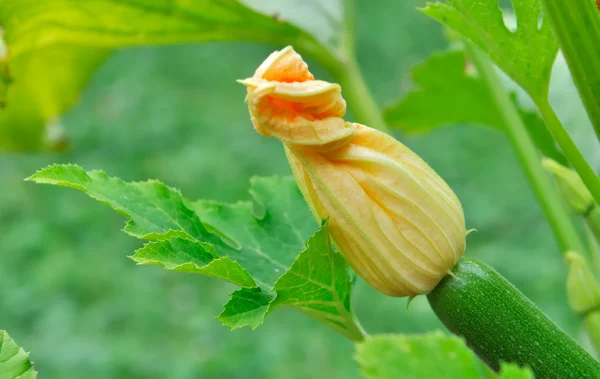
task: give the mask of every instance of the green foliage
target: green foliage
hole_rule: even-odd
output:
[[[315,225],[293,178],[253,178],[250,192],[255,202],[240,202],[233,204],[200,201],[193,203],[183,197],[181,193],[157,181],[127,183],[117,178],[111,178],[101,171],[86,172],[77,165],[54,165],[38,172],[27,179],[40,183],[69,187],[86,192],[90,197],[108,205],[130,218],[123,231],[137,238],[154,240],[137,251],[132,258],[140,264],[156,264],[172,270],[202,274],[226,280],[243,288],[233,293],[218,319],[233,329],[245,326],[258,327],[268,313],[279,306],[286,305],[300,309],[314,318],[355,339],[362,338],[350,312],[350,290],[352,284],[345,261],[332,250],[326,223],[310,238],[304,250],[305,241],[315,229]],[[252,212],[258,207],[262,208],[259,216]]]
[[[541,0],[522,0],[512,2],[517,21],[517,27],[514,32],[509,30],[505,25],[502,13],[498,5],[498,0],[447,0],[447,3],[431,3],[421,11],[455,30],[473,42],[491,57],[497,65],[526,90],[535,101],[541,101],[547,98],[552,66],[558,51],[558,45],[555,39],[549,22],[540,21],[543,12]]]
[[[286,305],[296,307],[313,317],[333,327],[352,339],[362,339],[362,332],[359,326],[355,324],[350,308],[351,292],[353,281],[348,272],[348,266],[344,258],[332,250],[328,232],[325,222],[322,228],[309,239],[306,250],[301,253],[289,270],[278,279],[273,288],[278,295],[270,308]]]
[[[0,25],[3,29],[6,53],[0,52],[0,102],[8,108],[0,114],[0,150],[10,151],[64,149],[65,139],[56,128],[55,120],[73,104],[97,67],[113,49],[138,45],[237,40],[271,43],[281,45],[294,44],[299,51],[316,56],[326,63],[331,56],[316,38],[290,23],[279,20],[276,15],[265,15],[253,10],[236,0],[204,0],[187,3],[153,0],[142,3],[107,0],[77,3],[67,0],[51,0],[42,2],[35,0],[8,0],[0,3]]]
[[[534,376],[530,369],[520,367],[514,364],[509,364],[503,363],[499,375],[499,379],[534,379]]]
[[[426,61],[418,63],[412,70],[412,79],[415,85],[406,96],[390,106],[385,111],[386,122],[398,127],[405,133],[425,133],[437,127],[455,124],[463,122],[473,122],[502,129],[503,125],[498,110],[494,106],[488,89],[476,74],[463,51],[449,51],[451,52],[436,53],[429,57]]]
[[[0,110],[0,151],[63,150],[68,143],[58,119],[77,99],[81,90],[88,82],[93,72],[104,60],[109,50],[62,44],[58,46],[46,47],[10,58],[10,72],[8,67],[4,68],[11,78],[4,79],[10,87],[3,89],[0,83],[0,93],[6,92],[5,108]],[[0,6],[0,15],[2,11],[3,2]]]
[[[514,2],[513,6],[517,21],[516,31],[512,32],[505,26],[501,11],[496,0],[448,0],[448,4],[444,3],[432,3],[423,12],[452,28],[474,43],[492,58],[500,68],[529,94],[538,107],[544,119],[546,126],[567,158],[569,162],[581,177],[596,201],[600,203],[600,180],[564,127],[549,102],[548,93],[552,68],[558,49],[558,44],[555,39],[549,22],[543,22],[542,3],[538,0],[526,0]]]
[[[125,2],[110,0],[78,3],[75,7],[70,0],[52,0],[41,3],[36,0],[14,1],[3,1],[0,7],[1,21],[4,26],[6,42],[12,58],[45,46],[69,42],[74,42],[80,45],[114,48],[128,46],[164,43],[199,42],[221,40],[248,40],[272,43],[291,43],[304,46],[316,43],[314,38],[287,22],[278,20],[275,16],[264,15],[253,10],[236,0],[205,0],[190,2],[171,2],[159,0],[141,2]]]
[[[479,378],[477,361],[474,355],[458,337],[443,336],[440,332],[427,335],[411,337],[407,336],[376,336],[357,346],[357,359],[361,367],[364,377],[369,379],[414,378],[463,378],[468,379]]]
[[[351,346],[345,338],[291,309],[274,312],[267,323],[255,331],[247,327],[231,332],[212,318],[234,286],[202,275],[185,275],[155,267],[138,268],[124,257],[139,247],[139,241],[116,231],[123,222],[119,214],[80,195],[62,189],[23,183],[22,179],[39,168],[55,162],[72,162],[87,167],[99,167],[128,180],[158,178],[181,189],[187,196],[230,202],[247,198],[248,179],[254,175],[289,175],[279,144],[256,135],[248,121],[247,106],[237,101],[244,93],[233,80],[248,75],[275,46],[212,44],[146,47],[119,51],[111,56],[92,79],[80,102],[61,120],[72,142],[72,150],[62,155],[0,155],[0,220],[2,224],[0,282],[4,290],[0,302],[0,322],[34,353],[36,368],[51,378],[178,378],[210,377],[228,379],[246,378],[249,371],[261,378],[358,378],[358,370],[351,358]],[[580,321],[566,305],[563,263],[547,226],[503,134],[491,128],[471,128],[458,124],[401,139],[438,171],[463,200],[469,226],[479,230],[469,235],[468,254],[485,260],[503,273],[570,334],[576,336]],[[358,50],[361,67],[380,105],[402,96],[409,67],[447,45],[436,22],[415,13],[414,6],[423,3],[385,0],[375,8],[370,1],[357,1]],[[424,299],[415,298],[407,312],[404,301],[380,296],[358,278],[353,300],[365,328],[373,333],[422,333],[441,327]],[[561,115],[591,158],[597,157],[596,142],[587,132],[588,125],[564,64],[555,69],[555,100]],[[292,13],[278,0],[276,7],[281,19],[308,20],[304,27],[320,22],[303,10],[311,6],[294,0]],[[337,18],[329,3],[319,3],[327,17]],[[531,267],[537,267],[536,280],[531,280]],[[321,67],[313,64],[318,76],[325,74]]]
[[[392,379],[396,378],[417,379],[427,379],[431,378],[450,379],[459,378],[470,379],[487,378],[485,370],[472,351],[468,349],[463,340],[455,336],[447,336],[437,332],[418,336],[388,335],[375,336],[358,345],[356,357],[361,367],[363,376],[367,379]],[[530,371],[513,365],[503,365],[499,377],[505,379],[534,379]]]
[[[575,83],[596,132],[597,137],[600,138],[600,50],[596,47],[600,46],[600,18],[596,3],[592,0],[577,1],[543,0],[545,7],[545,18],[551,21],[562,51],[568,63]]]
[[[158,241],[146,244],[143,248],[137,250],[131,258],[140,264],[151,264],[162,266],[166,269],[182,272],[195,273],[223,279],[241,287],[256,287],[256,283],[246,270],[240,266],[237,262],[226,256],[221,257],[216,254],[212,246],[196,241],[175,237],[165,241]]]
[[[7,332],[2,330],[0,333],[0,379],[33,379],[37,377],[37,374],[29,358],[29,353],[26,352],[19,346],[15,342],[8,334]]]
[[[439,127],[460,123],[474,123],[497,128],[503,130],[505,126],[502,116],[485,82],[475,71],[464,51],[451,51],[433,55],[427,60],[415,66],[412,72],[412,76],[415,86],[406,96],[385,110],[385,118],[388,123],[397,127],[406,133],[424,133]],[[566,160],[548,132],[543,121],[537,113],[519,106],[518,101],[513,99],[532,139],[543,154],[566,165]]]

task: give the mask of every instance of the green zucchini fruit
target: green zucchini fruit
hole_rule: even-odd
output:
[[[553,378],[575,378],[579,379],[592,378],[600,378],[600,364],[546,316],[528,299],[503,277],[490,267],[480,262],[463,257],[453,269],[451,275],[447,275],[427,297],[430,304],[436,315],[450,331],[465,338],[466,342],[475,353],[494,370],[499,371],[501,361],[531,367],[536,379]]]

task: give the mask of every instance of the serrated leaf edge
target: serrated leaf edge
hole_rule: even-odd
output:
[[[127,257],[131,259],[139,265],[155,265],[170,271],[180,271],[184,267],[192,267],[199,271],[205,271],[210,269],[212,265],[222,262],[229,261],[243,272],[251,283],[249,282],[244,283],[231,280],[225,277],[212,275],[201,272],[199,274],[217,278],[227,281],[242,288],[252,288],[257,287],[257,284],[244,267],[239,264],[236,260],[232,259],[228,256],[218,256],[205,265],[201,266],[193,262],[188,262],[176,265],[172,265],[155,259],[147,259],[136,255],[149,246],[159,244],[166,241],[157,240],[159,241],[153,241],[145,244],[140,248],[135,250],[133,255]],[[191,241],[202,245],[208,245],[212,248],[211,244],[200,242],[194,240]]]
[[[13,378],[13,379],[17,379],[22,378],[26,373],[27,375],[30,371],[36,378],[38,373],[35,369],[33,363],[30,358],[30,352],[25,351],[21,346],[17,344],[15,340],[10,336],[6,330],[0,330],[0,350],[2,350],[4,344],[12,342],[17,348],[15,354],[5,360],[0,362],[1,365],[8,362],[15,358],[23,362],[27,361],[30,364],[26,371]]]

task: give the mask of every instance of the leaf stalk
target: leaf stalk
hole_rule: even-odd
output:
[[[465,42],[468,51],[480,75],[486,83],[499,110],[504,119],[507,134],[529,181],[538,199],[563,252],[570,250],[584,253],[586,250],[574,226],[558,192],[543,169],[537,149],[507,92],[503,87],[496,72],[494,67],[487,57],[468,42]]]

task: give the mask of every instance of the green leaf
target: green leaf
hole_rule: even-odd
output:
[[[220,236],[220,243],[214,244],[219,255],[228,255],[246,268],[258,284],[266,288],[272,288],[278,279],[293,263],[300,252],[304,250],[306,241],[317,228],[315,221],[298,189],[293,178],[287,177],[251,178],[250,192],[254,202],[240,202],[232,204],[222,204],[214,202],[200,201],[189,204],[206,226]]]
[[[157,181],[128,183],[116,178],[109,177],[102,171],[85,172],[81,167],[74,165],[54,165],[40,171],[27,179],[40,183],[70,187],[84,191],[91,197],[110,206],[130,218],[123,231],[137,238],[157,240],[177,239],[171,243],[147,245],[135,254],[134,258],[145,257],[154,264],[158,255],[162,256],[166,267],[171,268],[183,264],[181,255],[186,254],[187,261],[201,267],[207,262],[198,259],[198,250],[207,249],[206,244],[210,244],[206,253],[230,257],[247,270],[257,284],[269,288],[273,286],[277,280],[292,264],[308,238],[316,228],[316,224],[292,178],[253,178],[251,190],[255,203],[264,208],[264,214],[259,218],[253,215],[253,202],[240,202],[233,204],[223,204],[204,201],[192,202],[185,199],[180,192]],[[181,239],[191,240],[186,249],[179,249],[184,245]]]
[[[464,37],[470,40],[491,57],[494,62],[509,76],[522,87],[537,102],[546,100],[547,96],[552,66],[558,51],[558,46],[550,25],[543,17],[543,8],[540,0],[525,0],[513,1],[513,6],[517,21],[517,27],[515,31],[509,31],[504,22],[502,12],[499,7],[498,0],[447,0],[446,3],[430,3],[421,11],[460,33]],[[542,27],[537,27],[540,22]]]
[[[194,212],[184,205],[184,200],[181,193],[157,181],[151,181],[135,183],[127,183],[117,178],[111,178],[101,171],[85,172],[81,167],[74,165],[54,165],[36,173],[28,179],[36,182],[74,188],[85,192],[91,197],[110,206],[118,212],[130,217],[123,231],[138,238],[163,240],[178,237],[207,242],[219,241],[206,230]]]
[[[440,332],[429,333],[429,334],[412,336],[398,335],[385,335],[375,336],[357,345],[356,359],[358,360],[363,376],[367,379],[428,379],[432,378],[447,379],[472,379],[487,378],[480,370],[482,364],[476,357],[472,351],[468,349],[463,340],[455,336],[444,335]],[[500,378],[507,379],[526,379],[533,378],[530,370],[522,369],[517,366],[502,364]]]
[[[455,123],[472,122],[502,129],[502,121],[498,115],[498,111],[493,105],[489,91],[480,78],[476,76],[473,67],[467,62],[466,55],[463,51],[451,51],[433,54],[427,60],[416,65],[412,70],[412,79],[415,85],[406,96],[386,109],[384,113],[387,122],[394,126],[399,127],[404,133],[422,133],[438,127]]]
[[[551,22],[562,51],[569,66],[572,76],[596,133],[597,137],[600,138],[600,48],[600,18],[597,3],[592,0],[573,1],[555,0],[543,0],[545,7],[545,16]]]
[[[37,373],[34,368],[29,358],[29,354],[16,344],[14,340],[9,336],[7,332],[2,330],[0,333],[0,379],[32,379],[37,377]]]
[[[348,265],[344,258],[332,249],[327,227],[326,220],[320,229],[308,240],[306,249],[300,254],[292,265],[277,281],[273,287],[275,297],[255,288],[244,288],[233,293],[230,300],[218,318],[225,324],[233,328],[249,325],[254,328],[261,324],[265,316],[279,306],[291,306],[326,324],[351,339],[361,339],[363,332],[355,321],[350,308],[350,300],[353,281],[348,271]]]
[[[307,244],[307,248],[297,258],[289,270],[278,279],[273,288],[277,294],[275,301],[271,304],[271,309],[280,306],[292,306],[301,310],[316,319],[322,321],[351,338],[362,335],[360,328],[355,322],[349,322],[352,318],[350,303],[353,280],[348,271],[348,265],[344,258],[332,249],[326,222],[323,222],[321,229],[310,238]]]
[[[166,269],[175,271],[202,274],[223,279],[228,281],[241,287],[256,287],[257,285],[247,271],[236,262],[228,257],[221,257],[217,256],[212,246],[204,243],[178,238],[173,238],[167,241],[158,241],[146,244],[143,248],[137,250],[131,258],[140,264],[152,264],[162,266]]]
[[[388,124],[400,128],[404,133],[413,134],[428,132],[439,127],[466,122],[489,126],[504,130],[505,124],[486,83],[477,74],[474,67],[469,63],[465,52],[460,50],[434,54],[430,58],[414,67],[412,77],[415,87],[403,98],[385,110],[384,115]],[[520,107],[514,95],[513,100],[526,126],[528,132],[542,153],[546,156],[567,165],[566,159],[558,149],[553,139],[547,130],[543,121],[536,112]]]
[[[331,64],[332,56],[315,37],[290,23],[281,20],[276,16],[262,14],[235,0],[202,0],[190,2],[180,2],[159,0],[137,1],[100,0],[74,3],[69,0],[5,0],[0,3],[0,31],[4,30],[5,47],[0,46],[0,104],[5,103],[8,108],[0,116],[0,149],[10,151],[52,149],[64,149],[65,142],[55,121],[74,102],[94,71],[107,55],[115,49],[139,45],[218,41],[251,41],[281,45],[292,44],[301,52],[311,55],[325,65]]]
[[[298,42],[303,45],[316,43],[315,39],[297,27],[276,17],[262,14],[251,9],[237,0],[200,0],[189,2],[157,0],[135,1],[101,0],[90,2],[78,2],[75,6],[71,0],[50,0],[42,2],[35,0],[5,0],[0,5],[0,20],[5,32],[5,39],[10,54],[13,58],[30,51],[46,46],[64,43],[111,48],[138,45],[229,40],[247,40],[270,43],[289,43]]]
[[[205,201],[192,202],[184,198],[180,192],[156,181],[128,183],[99,171],[86,172],[76,165],[55,165],[39,171],[28,179],[36,182],[71,187],[85,192],[91,197],[110,206],[129,218],[124,231],[135,237],[154,240],[135,252],[132,258],[138,263],[158,265],[174,271],[202,274],[226,280],[243,288],[234,292],[218,319],[232,328],[247,326],[255,328],[261,324],[268,313],[280,306],[292,306],[353,339],[363,338],[350,310],[350,297],[352,282],[345,260],[332,249],[326,222],[313,235],[316,225],[293,178],[252,178],[250,192],[254,201],[227,204]]]
[[[236,329],[241,327],[248,326],[254,329],[261,325],[276,295],[270,292],[257,287],[258,288],[243,288],[232,293],[230,299],[225,305],[218,318],[224,325],[228,326],[232,329]]]
[[[63,150],[68,142],[57,119],[77,100],[79,93],[89,80],[93,72],[104,60],[109,50],[68,45],[52,46],[22,54],[10,60],[10,72],[8,66],[0,67],[0,101],[6,109],[0,109],[0,151]],[[10,84],[10,89],[5,88]]]
[[[480,377],[476,357],[459,337],[443,335],[440,331],[418,336],[390,335],[375,336],[358,345],[356,357],[360,365],[363,376],[368,379],[393,379],[397,378],[410,379],[449,378],[475,379]]]
[[[533,372],[528,368],[522,368],[515,364],[502,363],[501,366],[500,372],[498,377],[501,379],[534,379]]]

